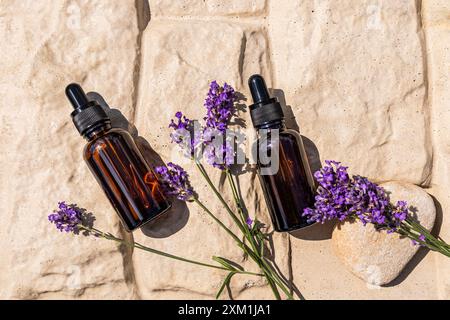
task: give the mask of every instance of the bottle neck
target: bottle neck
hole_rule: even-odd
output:
[[[110,122],[103,122],[101,123],[100,123],[87,130],[83,135],[85,139],[89,141],[93,140],[102,135],[106,132],[112,128]]]
[[[257,126],[256,129],[257,131],[261,129],[277,129],[282,130],[286,129],[285,122],[285,120],[283,119],[277,119],[279,120],[275,120],[267,122]]]

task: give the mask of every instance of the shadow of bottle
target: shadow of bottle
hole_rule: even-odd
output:
[[[165,165],[162,159],[154,149],[150,145],[146,139],[140,136],[136,127],[128,121],[128,119],[122,114],[120,110],[110,107],[99,93],[95,92],[90,92],[86,95],[91,99],[97,101],[111,119],[111,126],[114,128],[120,128],[129,132],[135,141],[145,160],[152,170],[158,166]],[[169,210],[156,219],[148,223],[141,227],[141,230],[144,235],[154,238],[165,238],[170,236],[181,230],[187,223],[189,219],[189,211],[187,205],[182,201],[176,199],[170,198],[172,206]]]
[[[330,239],[336,222],[330,221],[323,224],[317,223],[301,229],[290,232],[293,237],[305,240],[321,240]],[[300,132],[299,126],[297,122],[291,106],[286,104],[286,101],[284,91],[280,89],[271,89],[272,94],[277,97],[282,107],[285,118],[285,123],[287,128]],[[321,169],[321,161],[318,149],[312,140],[305,136],[301,135],[305,150],[307,155],[310,168],[313,173]]]

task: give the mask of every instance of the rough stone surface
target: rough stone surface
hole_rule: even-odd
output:
[[[0,11],[0,36],[3,54],[0,63],[0,142],[4,151],[0,159],[0,210],[3,223],[0,227],[0,298],[160,298],[212,298],[224,274],[121,248],[102,240],[58,234],[45,219],[58,200],[64,199],[89,209],[97,216],[96,224],[99,228],[161,249],[206,261],[215,253],[252,266],[200,209],[177,202],[169,215],[141,231],[126,236],[106,199],[80,158],[84,141],[76,133],[69,116],[70,108],[63,94],[65,85],[73,81],[80,82],[86,89],[101,92],[111,107],[119,109],[139,130],[137,141],[151,165],[175,159],[169,144],[167,122],[176,110],[182,110],[197,120],[203,116],[203,98],[210,80],[227,81],[249,98],[246,83],[249,74],[262,73],[275,94],[290,106],[285,108],[289,127],[301,126],[313,169],[318,169],[321,161],[331,158],[345,162],[353,171],[379,181],[402,181],[428,187],[437,210],[436,229],[444,239],[450,240],[448,213],[450,209],[449,124],[450,8],[447,0],[354,1],[280,0],[131,1],[97,0],[20,1],[3,0]],[[369,286],[346,269],[333,251],[331,225],[319,225],[288,235],[273,235],[278,265],[307,299],[418,299],[450,297],[450,259],[420,249],[396,280],[383,287]],[[250,171],[238,177],[249,210],[268,223],[266,209],[258,181]],[[271,294],[266,285],[252,278],[236,277],[232,281],[234,299],[269,298]],[[185,164],[199,193],[206,195],[206,187],[194,167]],[[214,198],[204,196],[205,203],[221,216],[226,216]],[[249,129],[249,114],[244,110],[239,113]],[[222,180],[217,171],[210,170],[213,180],[219,184]],[[230,195],[224,186],[221,191],[228,200]]]
[[[171,1],[157,0],[150,0],[150,6],[153,12],[156,17],[163,16],[161,17],[174,16],[182,17],[197,16],[203,16],[205,17],[218,15],[225,16],[238,16],[240,17],[252,15],[258,15],[264,12],[266,5],[266,0],[252,0],[248,1],[232,0],[210,0],[206,1],[188,0]]]
[[[448,191],[450,184],[450,145],[449,139],[450,135],[450,84],[448,71],[450,64],[450,2],[443,0],[428,0],[423,2],[424,28],[426,36],[427,60],[429,75],[430,100],[431,104],[431,128],[433,136],[433,168],[432,183],[433,187],[431,193],[435,196],[438,207],[438,211],[443,216],[442,223],[440,227],[440,234],[445,239],[450,239],[450,222],[448,218],[448,213],[450,209],[450,194]],[[442,299],[447,299],[450,295],[450,280],[448,276],[448,270],[450,270],[450,260],[443,256],[438,258],[436,272],[439,283],[438,292],[438,297]]]
[[[33,1],[3,1],[1,5],[0,29],[3,57],[0,62],[1,77],[0,84],[0,115],[1,123],[0,140],[4,151],[0,159],[1,176],[0,209],[3,222],[0,227],[0,241],[2,249],[0,264],[0,298],[135,298],[135,288],[129,284],[134,280],[127,259],[129,253],[108,242],[60,234],[47,222],[47,215],[55,208],[59,199],[74,202],[96,213],[98,227],[108,229],[120,235],[121,229],[102,192],[82,161],[83,140],[76,131],[70,120],[70,108],[64,95],[64,86],[73,81],[80,82],[87,88],[94,88],[106,96],[111,104],[119,106],[125,114],[130,114],[133,94],[133,72],[136,55],[137,28],[134,3],[120,4],[115,1],[89,1],[80,5],[74,1],[37,2]]]
[[[430,148],[427,125],[426,88],[424,69],[423,45],[420,28],[420,17],[417,12],[416,1],[360,1],[357,6],[353,0],[330,1],[286,1],[281,7],[277,1],[270,1],[269,34],[271,41],[271,59],[274,66],[274,85],[285,92],[287,104],[291,106],[303,134],[313,141],[319,149],[321,159],[334,159],[344,161],[355,172],[380,181],[397,180],[420,184],[429,184],[430,166]],[[414,153],[414,157],[406,156]]]
[[[397,278],[400,273],[418,250],[419,246],[412,245],[411,240],[396,234],[388,234],[385,232],[379,232],[371,225],[364,226],[360,223],[356,222],[346,222],[338,224],[333,232],[332,241],[337,255],[348,268],[356,275],[370,284],[377,285],[382,285],[387,284]],[[435,222],[436,210],[432,198],[422,189],[416,186],[403,183],[393,182],[381,184],[390,194],[393,204],[399,200],[406,200],[420,223],[429,230],[431,230]]]

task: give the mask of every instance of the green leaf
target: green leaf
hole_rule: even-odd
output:
[[[238,270],[242,271],[243,269],[243,268],[239,266],[235,266],[231,264],[225,259],[221,257],[215,256],[213,256],[212,259],[217,262],[219,263],[226,268],[231,271],[238,271]]]
[[[219,290],[216,295],[216,299],[218,299],[222,293],[225,288],[225,287],[229,285],[232,277],[237,273],[233,271],[231,272],[230,272],[224,280]]]
[[[263,257],[264,257],[264,240],[262,239],[260,239],[260,256]]]
[[[259,222],[255,217],[251,231],[254,234],[256,234],[259,228]]]

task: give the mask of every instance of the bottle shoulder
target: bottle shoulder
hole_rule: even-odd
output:
[[[293,139],[297,140],[301,139],[301,136],[299,132],[293,129],[283,128],[273,128],[269,129],[259,130],[257,139],[260,140],[264,140],[268,138],[269,137],[273,137],[275,132],[277,133],[278,137],[282,140]]]
[[[113,128],[99,134],[87,143],[87,145],[94,145],[106,140],[119,137],[127,137],[125,138],[131,137],[130,133],[127,131],[123,129],[119,128]]]
[[[83,153],[85,159],[88,159],[93,154],[101,150],[108,148],[110,142],[114,142],[132,139],[130,133],[124,129],[118,128],[112,128],[101,134],[97,136],[93,139],[87,142],[84,148]]]
[[[296,130],[288,128],[286,128],[280,131],[280,135],[287,136],[293,136],[297,138],[299,138],[301,137],[299,132]]]

